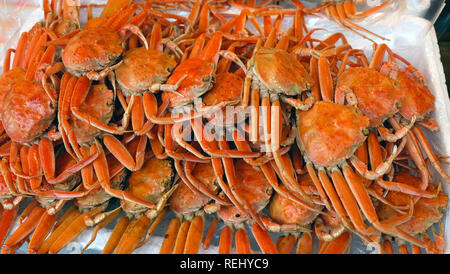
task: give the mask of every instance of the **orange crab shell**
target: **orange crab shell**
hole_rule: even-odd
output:
[[[448,197],[445,193],[441,192],[434,198],[421,198],[415,203],[413,215],[408,221],[398,226],[408,233],[415,234],[425,232],[431,225],[440,221],[443,216],[443,211],[447,209]],[[422,184],[421,179],[414,176],[405,171],[401,171],[394,176],[394,181],[410,185],[418,188]],[[410,195],[394,191],[390,191],[385,198],[397,206],[402,206],[409,205],[409,199],[411,199]],[[398,213],[388,206],[381,203],[377,211],[381,220],[394,218],[398,216]],[[433,184],[430,184],[427,189],[432,192],[437,190],[437,186]]]
[[[11,92],[17,82],[19,82],[25,79],[25,77],[26,71],[21,68],[16,68],[14,69],[9,71],[0,76],[0,114],[1,116],[3,106],[6,98],[7,94]]]
[[[364,133],[369,125],[369,118],[358,112],[356,108],[350,106],[340,105],[331,102],[319,101],[310,110],[303,112],[298,112],[298,127],[300,148],[303,148],[311,161],[320,166],[329,167],[335,166],[351,156],[359,146],[363,143],[366,138]]]
[[[204,104],[208,106],[213,106],[223,102],[239,102],[241,98],[242,88],[244,83],[244,79],[240,76],[234,73],[225,72],[227,73],[221,73],[216,75],[215,83],[213,88],[204,95],[202,99]]]
[[[312,223],[318,215],[318,212],[314,212],[284,197],[277,193],[275,193],[270,202],[269,207],[269,213],[272,219],[279,223],[284,224],[295,224],[303,226],[306,226]],[[312,184],[312,181],[308,175],[303,175],[301,180],[309,180]],[[324,207],[318,205],[316,209],[320,210]]]
[[[213,77],[215,70],[215,64],[198,58],[191,58],[186,60],[178,66],[169,78],[166,84],[175,85],[183,77],[188,76],[180,84],[177,90],[177,92],[183,95],[183,97],[173,93],[169,93],[170,107],[183,106],[193,102],[195,98],[201,96],[211,88],[213,83]]]
[[[264,209],[269,202],[272,194],[272,189],[270,185],[262,172],[248,164],[243,160],[240,159],[235,162],[235,169],[236,181],[238,184],[235,191],[241,194],[243,198],[247,201],[255,212],[259,212]],[[228,206],[227,207],[223,207],[217,212],[218,216],[227,221],[238,223],[247,220],[248,214],[240,211],[236,206]]]
[[[112,90],[108,89],[105,84],[99,84],[91,87],[91,89],[82,105],[81,105],[79,110],[90,115],[93,117],[97,117],[101,122],[107,123],[111,120],[114,110],[114,95]],[[95,127],[90,125],[82,120],[76,119],[72,119],[70,122],[77,138],[78,142],[83,143],[91,141],[102,132]]]
[[[207,106],[214,106],[224,102],[232,102],[234,103],[229,105],[236,105],[241,101],[242,88],[244,83],[244,79],[240,76],[234,73],[225,72],[227,73],[221,73],[216,75],[215,83],[213,88],[204,95],[202,99],[204,104]],[[232,114],[227,114],[225,106],[222,112],[218,112],[224,117],[219,117],[214,113],[208,118],[211,122],[216,123],[228,125],[234,125],[236,116]],[[237,121],[238,124],[241,121]]]
[[[103,69],[116,63],[119,57],[123,54],[124,50],[123,42],[117,32],[107,28],[88,28],[81,31],[69,40],[62,53],[62,60],[66,69],[74,75],[79,76],[91,71],[100,71]]]
[[[429,113],[434,110],[435,106],[434,105],[435,98],[433,95],[426,87],[413,77],[408,77],[406,73],[400,71],[396,80],[403,89],[405,89],[405,97],[403,101],[400,110],[400,114],[407,119],[411,120],[415,114],[418,120],[424,120]]]
[[[174,174],[171,162],[168,160],[159,159],[154,157],[145,162],[141,169],[132,172],[128,180],[128,192],[139,198],[152,203],[157,203],[159,199],[171,185]],[[147,209],[135,203],[122,200],[121,203],[125,211],[130,212],[135,212]]]
[[[126,52],[123,59],[123,63],[116,69],[116,79],[123,91],[133,94],[136,93],[142,93],[146,91],[154,84],[161,84],[165,82],[178,63],[175,60],[167,54],[158,50],[152,49],[147,50],[146,48],[141,47],[132,49]]]
[[[168,204],[169,202],[170,209],[179,214],[187,214],[192,213],[200,209],[210,201],[210,198],[205,195],[196,193],[192,191],[181,179],[178,187],[174,192],[170,198]],[[208,187],[211,191],[216,191],[219,189],[216,185],[216,177],[212,165],[208,163],[198,163],[192,172],[192,174],[195,178]]]
[[[370,118],[370,126],[375,127],[381,124],[386,119],[398,112],[398,104],[401,102],[405,95],[403,90],[397,87],[398,84],[388,77],[373,69],[362,67],[355,67],[346,69],[339,77],[336,86],[336,90],[343,87],[350,88],[356,97],[358,102],[358,107],[362,112],[365,115]]]
[[[56,109],[40,83],[34,81],[24,80],[17,83],[11,93],[8,93],[4,101],[2,119],[4,128],[9,137],[16,142],[27,143],[32,141],[38,137],[50,126],[56,115]]]
[[[256,53],[254,57],[254,72],[257,78],[272,92],[284,94],[291,96],[299,95],[304,91],[309,90],[313,82],[311,77],[302,64],[294,57],[287,52],[279,49],[273,48],[261,47]]]

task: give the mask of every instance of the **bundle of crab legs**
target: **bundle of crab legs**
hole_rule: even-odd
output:
[[[434,152],[423,131],[438,132],[439,126],[432,116],[435,98],[427,86],[425,77],[407,60],[390,49],[384,42],[385,38],[358,25],[358,20],[390,6],[391,0],[361,12],[352,1],[326,2],[309,10],[298,0],[291,1],[295,8],[288,9],[270,1],[200,0],[166,0],[152,1],[110,0],[104,5],[82,5],[73,1],[43,0],[44,19],[21,34],[16,47],[7,51],[0,80],[1,156],[1,205],[0,232],[1,254],[13,254],[27,242],[29,254],[58,253],[88,228],[92,228],[92,237],[81,252],[87,249],[101,229],[116,222],[101,253],[130,253],[146,244],[164,218],[171,216],[159,253],[192,254],[209,248],[216,233],[220,233],[218,252],[222,254],[275,253],[347,253],[353,237],[359,237],[364,244],[377,246],[380,253],[442,253],[445,245],[443,219],[448,199],[441,186],[450,182],[450,178],[443,168],[447,158]],[[305,17],[325,15],[343,28],[373,42],[373,53],[370,58],[360,49],[353,48],[342,33],[330,33],[325,40],[313,39],[313,33],[327,30],[306,28]],[[286,31],[280,28],[287,17],[293,22]],[[249,244],[252,235],[260,250],[256,251]],[[87,21],[81,25],[81,10],[87,11]],[[439,175],[439,180],[431,180],[431,168]],[[93,8],[101,8],[101,15],[93,17]],[[184,11],[188,16],[184,17],[175,11]]]

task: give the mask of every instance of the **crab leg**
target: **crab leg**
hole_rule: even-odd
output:
[[[257,242],[261,249],[264,254],[278,254],[278,251],[275,245],[271,239],[268,233],[264,230],[256,223],[255,222],[252,226],[252,232]]]
[[[432,193],[421,189],[416,188],[406,184],[395,182],[385,181],[381,177],[376,180],[377,184],[385,189],[393,191],[397,191],[405,193],[412,195],[431,198],[436,197],[437,194]],[[376,135],[371,131],[368,138],[368,144],[370,159],[371,166],[378,166],[382,161],[381,148],[378,142]]]
[[[389,40],[360,26],[352,22],[349,18],[350,17],[353,19],[367,16],[369,14],[375,12],[386,5],[390,1],[387,1],[381,5],[363,13],[358,14],[356,17],[354,12],[350,13],[347,12],[352,11],[354,11],[354,8],[349,8],[348,4],[352,2],[346,1],[345,5],[339,4],[336,6],[336,10],[339,16],[342,21],[342,23],[350,27],[366,32],[383,40]]]
[[[214,235],[215,230],[219,221],[219,219],[218,218],[214,218],[211,223],[209,227],[208,231],[204,239],[203,244],[203,249],[206,250],[209,248],[211,239]]]
[[[40,219],[32,236],[28,246],[28,254],[32,254],[38,252],[39,246],[43,243],[45,239],[52,229],[55,223],[57,215],[57,212],[61,209],[64,203],[59,202],[55,202],[61,204],[56,208],[58,208],[55,213],[55,207],[51,206],[45,210]]]
[[[96,159],[99,155],[99,153],[95,153],[91,155],[86,154],[86,148],[82,148],[82,154],[84,158],[83,160],[77,163],[70,167],[65,170],[55,178],[48,179],[47,183],[52,184],[56,184],[62,182],[67,179],[74,174],[81,170],[82,172],[87,168],[92,167],[91,165]],[[85,179],[87,180],[86,174],[83,180],[83,184],[88,187],[93,182],[91,181],[86,181],[85,183]],[[90,189],[91,188],[87,187],[86,189]]]
[[[204,136],[205,130],[201,121],[191,120],[191,125],[194,133],[198,140],[200,145],[205,152],[214,157],[229,157],[236,158],[257,157],[261,156],[259,152],[255,152],[247,151],[249,152],[238,151],[226,149],[219,149],[221,150],[213,149],[216,147],[214,138],[209,138]]]
[[[129,217],[125,216],[118,221],[111,234],[109,238],[102,251],[102,254],[112,254],[116,248],[121,238],[128,226],[129,222],[130,222]]]
[[[45,209],[39,206],[35,206],[32,211],[28,217],[17,229],[8,239],[4,244],[2,249],[1,252],[2,254],[6,254],[10,248],[11,248],[22,240],[30,234],[35,229],[38,224],[39,220],[44,212],[46,210]]]
[[[180,229],[180,224],[181,220],[177,217],[178,218],[173,218],[171,221],[164,237],[164,240],[161,246],[159,254],[168,254],[172,253],[172,250],[175,244],[175,242],[177,238],[177,233]]]
[[[232,228],[228,225],[226,225],[222,230],[220,236],[219,246],[218,250],[218,254],[231,254],[232,250],[233,238],[233,232]]]
[[[227,180],[229,180],[228,175],[232,176],[234,170],[226,170],[224,174],[224,168],[226,169],[231,167],[231,165],[226,166],[222,166],[222,161],[218,158],[211,159],[211,160],[215,175],[216,175],[217,179],[217,181],[221,189],[225,194],[234,206],[238,208],[241,212],[246,212],[245,207],[237,198],[235,193],[228,184],[225,183],[223,179],[226,175]]]
[[[28,160],[29,172],[32,177],[30,181],[31,190],[35,190],[39,188],[40,187],[42,182],[42,178],[40,162],[39,156],[38,145],[35,144],[30,147],[28,154]]]
[[[18,142],[11,141],[10,145],[9,156],[9,168],[5,164],[5,169],[2,171],[6,172],[8,169],[8,175],[10,178],[10,174],[9,170],[18,177],[26,179],[30,179],[34,177],[34,176],[29,176],[29,165],[28,161],[29,157],[29,147],[22,149],[23,148]],[[7,158],[3,158],[1,161],[7,163]],[[16,168],[16,166],[22,166],[22,171]],[[9,177],[7,179],[4,174],[5,181],[8,183]],[[40,172],[39,174],[35,176],[41,176]],[[20,161],[20,164],[17,163]]]
[[[226,177],[230,186],[230,189],[237,201],[239,201],[239,204],[242,204],[243,206],[250,215],[254,221],[264,228],[264,224],[257,214],[252,208],[248,201],[244,199],[239,192],[237,187],[235,170],[232,158],[222,158],[222,162],[224,167]],[[228,149],[229,147],[227,141],[225,141],[223,135],[219,141],[219,145],[221,149]]]
[[[151,219],[144,215],[139,218],[134,220],[129,223],[120,240],[115,251],[115,254],[129,254],[134,251],[142,237],[144,236],[151,223]]]
[[[313,248],[314,238],[314,234],[306,232],[304,232],[298,241],[296,250],[296,254],[312,254]]]
[[[71,74],[67,72],[63,74],[60,85],[60,92],[59,96],[57,116],[58,120],[58,129],[61,135],[65,149],[74,159],[78,159],[78,157],[72,149],[69,138],[65,129],[70,127],[67,120],[67,109],[66,105],[69,100],[67,94],[71,94],[71,92],[76,82],[76,78],[71,76]]]
[[[319,249],[319,254],[343,254],[349,247],[352,238],[350,232],[347,231],[341,234],[341,235],[330,242],[328,242],[323,246]]]
[[[76,118],[89,124],[90,125],[95,127],[103,131],[107,132],[111,134],[123,134],[124,132],[120,127],[116,126],[107,125],[105,124],[97,118],[83,112],[79,109],[81,105],[85,99],[90,90],[90,81],[87,76],[83,76],[78,79],[77,84],[72,92],[70,103],[70,109],[72,113]],[[65,129],[68,131],[68,128]]]
[[[54,178],[55,174],[55,159],[53,143],[47,138],[42,138],[39,143],[39,160],[40,160],[43,172],[46,179]]]
[[[104,135],[103,141],[106,147],[117,160],[128,169],[132,171],[139,170],[143,163],[141,156],[138,162],[138,155],[142,156],[145,151],[147,140],[147,135],[141,135],[139,140],[138,149],[136,152],[136,162],[133,158],[130,153],[124,145],[112,135]]]
[[[47,253],[50,247],[55,241],[69,226],[77,217],[81,215],[81,212],[80,212],[73,207],[70,209],[66,210],[66,212],[61,217],[58,222],[55,223],[55,228],[48,238],[42,243],[37,252],[39,254],[43,254]]]
[[[403,126],[393,134],[388,131],[389,130],[384,127],[378,127],[378,132],[379,132],[382,139],[392,143],[398,141],[396,140],[402,139],[415,124],[416,122],[416,116],[413,116],[413,117],[410,122],[407,126]],[[393,118],[388,119],[392,121]]]
[[[209,157],[204,156],[204,155],[192,146],[185,141],[182,136],[186,135],[182,133],[182,124],[180,123],[175,123],[172,128],[175,141],[182,147],[191,153],[195,156],[201,159],[209,159]],[[188,129],[187,127],[183,132]]]
[[[331,172],[331,177],[333,181],[333,185],[328,177],[324,169],[319,169],[319,177],[330,200],[336,212],[346,227],[353,231],[360,231],[361,234],[366,235],[370,234],[375,232],[372,230],[367,230],[364,223],[363,218],[350,190],[346,184],[342,175],[338,169],[333,169]],[[349,218],[348,220],[347,215]]]
[[[276,244],[277,250],[278,250],[280,254],[290,254],[294,248],[296,244],[296,240],[297,240],[296,236],[292,234],[288,234],[290,235],[283,235],[279,237],[278,238]]]
[[[197,215],[192,221],[186,236],[186,240],[184,248],[183,254],[197,254],[199,250],[201,243],[203,235],[204,229],[204,221],[205,223],[204,215]]]
[[[89,211],[81,214],[76,217],[67,227],[54,241],[49,248],[48,253],[51,254],[56,254],[75,238],[83,231],[88,227],[85,221],[85,217],[93,215],[98,213],[106,209],[107,205],[108,204],[104,204]]]
[[[183,254],[184,252],[187,235],[189,231],[189,228],[191,224],[191,220],[185,220],[181,225],[178,231],[174,245],[173,250],[173,254]]]
[[[144,109],[143,104],[142,97],[137,95],[133,95],[132,98],[134,98],[131,109],[131,122],[133,130],[133,131],[137,131],[141,130],[144,125]]]
[[[24,57],[28,40],[28,34],[27,32],[23,32],[20,37],[15,51],[13,62],[11,68],[12,69],[14,69],[22,66],[20,66]],[[9,68],[9,63],[8,66],[4,66],[4,69]]]
[[[241,225],[237,230],[235,234],[235,238],[236,252],[238,254],[251,254],[250,242],[247,230],[244,225]]]
[[[350,160],[353,166],[357,171],[359,174],[366,178],[370,180],[375,180],[379,178],[385,174],[388,170],[392,164],[394,160],[403,149],[408,139],[404,138],[403,138],[398,148],[395,146],[393,152],[386,161],[385,161],[381,163],[372,170],[368,170],[367,165],[365,164],[355,156],[352,156]]]
[[[277,178],[272,166],[268,163],[267,163],[260,166],[261,169],[269,183],[274,189],[278,193],[279,193],[284,197],[305,207],[311,210],[315,211],[317,210],[312,204],[307,201],[300,198],[290,192],[285,190],[284,188],[280,188],[278,184]],[[252,151],[248,143],[244,141],[244,142],[239,141],[241,137],[239,132],[236,129],[233,133],[234,142],[239,150],[244,151]]]
[[[395,234],[396,236],[416,245],[423,247],[424,243],[416,238],[405,232],[399,228],[391,225],[386,222],[380,222],[378,218],[375,210],[368,194],[366,190],[364,189],[360,180],[347,164],[343,166],[345,179],[344,183],[346,182],[354,195],[356,200],[361,208],[362,211],[369,221],[369,222],[373,224],[375,228],[387,234]]]
[[[431,147],[420,128],[414,126],[413,130],[414,134],[420,143],[423,149],[427,155],[432,165],[435,169],[443,178],[447,183],[450,183],[450,177],[442,168],[439,162],[439,160],[434,153]]]
[[[12,228],[12,224],[14,221],[18,211],[18,206],[15,206],[10,209],[7,209],[3,208],[3,211],[1,215],[0,222],[0,244],[2,245]]]
[[[189,153],[182,153],[175,151],[174,144],[174,142],[172,138],[172,129],[173,125],[168,124],[164,126],[165,137],[164,135],[164,145],[167,155],[174,159],[181,160],[197,162],[202,162],[206,163],[209,162],[209,159],[202,159],[195,156]]]
[[[421,185],[421,189],[426,189],[429,183],[431,176],[429,172],[428,167],[423,157],[422,152],[417,141],[416,137],[413,132],[408,132],[407,136],[406,137],[407,141],[406,145],[407,149],[415,164],[419,171],[423,184]],[[393,119],[394,120],[390,121],[393,127],[397,130],[399,127],[399,123]]]
[[[211,194],[210,195],[214,197],[216,195],[210,191],[205,189],[203,190],[199,187],[197,187],[188,179],[182,166],[179,159],[174,161],[175,165],[175,168],[177,172],[177,173],[185,184],[188,186],[190,190],[194,192],[198,195],[205,195],[202,191],[203,191],[208,194],[211,192]]]
[[[195,163],[191,162],[185,162],[184,168],[184,172],[186,176],[186,178],[190,181],[192,185],[198,189],[202,194],[207,196],[214,200],[219,204],[227,206],[228,205],[232,205],[232,204],[228,199],[224,199],[217,195],[211,191],[195,177],[191,174],[195,166]]]
[[[110,174],[105,154],[101,145],[96,140],[96,144],[92,145],[90,153],[93,154],[99,152],[100,154],[97,159],[93,162],[94,168],[98,181],[101,186],[108,194],[112,196],[139,204],[149,208],[150,209],[156,209],[157,205],[146,201],[135,196],[130,193],[117,189],[112,188],[110,185]]]
[[[354,4],[350,1],[345,1],[343,5],[345,9],[346,14],[352,19],[360,19],[366,17],[371,14],[375,13],[389,5],[391,2],[391,0],[388,0],[383,3],[370,9],[363,12],[360,12],[356,13],[356,8]]]
[[[1,172],[4,180],[7,186],[10,193],[17,194],[18,192],[12,178],[10,170],[8,168],[8,159],[6,158],[2,158],[1,163]]]

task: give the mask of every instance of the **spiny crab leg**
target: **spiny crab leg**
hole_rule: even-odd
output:
[[[394,145],[394,150],[387,160],[376,167],[373,171],[369,170],[365,164],[355,156],[352,156],[350,160],[352,164],[358,172],[360,174],[365,178],[369,179],[370,180],[375,180],[386,173],[389,168],[394,160],[403,149],[407,141],[405,137],[404,137],[401,142],[398,148]]]

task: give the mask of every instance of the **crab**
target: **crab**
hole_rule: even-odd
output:
[[[303,239],[298,241],[296,253],[303,253],[308,251],[307,239],[311,240],[311,247],[313,239],[309,228],[318,217],[323,206],[319,205],[316,206],[317,211],[312,211],[290,200],[275,192],[268,206],[269,218],[263,220],[266,224],[267,229],[272,232],[281,232],[284,234],[278,237],[276,244],[277,248],[280,253],[290,253],[296,243],[297,239]],[[306,174],[299,177],[299,181],[303,184],[308,184],[313,185],[309,175]],[[299,236],[303,233],[301,237]]]
[[[230,186],[236,194],[236,199],[246,204],[244,208],[250,207],[252,212],[259,214],[267,205],[272,195],[272,188],[264,176],[262,172],[249,165],[242,160],[237,160],[234,166],[235,169],[234,174],[227,174],[227,178]],[[219,253],[223,253],[227,254],[231,253],[233,228],[237,229],[235,236],[236,252],[242,254],[251,253],[250,244],[245,223],[252,220],[252,216],[239,207],[234,206],[222,206],[217,209],[217,216],[224,221],[226,225],[222,231],[219,246]],[[272,253],[277,252],[275,247],[267,232],[257,223],[252,223],[252,231],[258,242],[263,252]]]
[[[58,213],[67,202],[72,199],[85,197],[90,193],[78,190],[75,186],[79,183],[80,179],[79,174],[74,174],[67,178],[64,182],[54,186],[49,184],[44,181],[42,187],[32,193],[23,191],[25,195],[34,196],[34,200],[37,202],[27,219],[14,231],[5,243],[2,252],[7,252],[31,234],[32,234],[28,247],[29,253],[35,253],[51,230],[56,219]],[[56,174],[60,174],[75,164],[73,159],[66,153],[62,153],[57,157]]]
[[[235,101],[222,101],[215,105],[201,108],[195,111],[191,110],[188,114],[176,114],[176,112],[186,107],[189,108],[191,103],[211,89],[216,72],[216,64],[221,55],[228,59],[238,63],[241,67],[245,68],[239,58],[233,52],[220,50],[223,36],[219,33],[214,33],[204,48],[203,45],[207,37],[204,33],[197,39],[187,59],[177,66],[175,70],[166,82],[169,85],[178,85],[177,93],[171,92],[167,94],[169,100],[168,107],[172,108],[172,117],[150,117],[149,120],[157,124],[166,124],[165,131],[165,141],[169,141],[166,137],[173,138],[182,147],[186,149],[195,156],[196,159],[207,160],[211,157],[256,157],[261,154],[257,152],[252,152],[244,153],[232,150],[219,150],[211,148],[210,142],[204,137],[203,123],[199,120],[202,116],[217,112],[229,104],[235,104]],[[205,156],[184,140],[182,131],[183,121],[189,121],[193,132],[202,150],[210,156]],[[183,160],[190,160],[175,154],[172,144],[165,144],[166,152],[169,156]],[[186,78],[187,74],[191,77]]]
[[[381,52],[388,51],[390,59],[387,65],[390,69],[387,70],[392,76],[398,84],[400,88],[404,90],[405,94],[404,99],[397,115],[389,120],[394,129],[399,130],[397,129],[416,120],[416,122],[408,134],[408,138],[407,149],[416,166],[419,168],[423,182],[421,188],[426,189],[430,175],[426,164],[422,155],[421,147],[430,160],[430,162],[434,168],[442,177],[446,182],[450,182],[450,176],[445,172],[441,166],[439,159],[433,151],[420,126],[432,131],[439,131],[439,126],[434,118],[430,117],[434,107],[435,97],[427,87],[425,77],[409,62],[402,57],[396,54],[391,52],[387,46],[383,44],[376,50]],[[396,63],[392,60],[394,57],[407,66],[403,69],[398,69]],[[420,143],[420,148],[415,144]]]
[[[195,254],[199,251],[203,234],[205,222],[204,212],[204,208],[211,200],[209,197],[199,192],[192,191],[188,185],[180,178],[177,188],[168,201],[169,208],[178,216],[172,219],[167,230],[165,238],[161,246],[160,254]],[[192,171],[193,176],[212,191],[218,190],[215,185],[216,177],[211,164],[198,163]]]
[[[123,234],[112,234],[106,245],[102,252],[103,254],[113,252],[119,254],[131,253],[139,244],[142,245],[139,241],[143,238],[144,234],[150,225],[152,220],[160,215],[169,198],[176,189],[178,185],[172,186],[174,174],[170,160],[162,160],[152,157],[144,165],[139,171],[132,172],[128,180],[128,188],[130,193],[154,204],[154,208],[144,207],[138,204],[124,200],[120,200],[121,207],[127,216],[122,218],[127,218],[129,222],[127,228],[124,228]],[[117,243],[116,247],[109,243],[113,243]],[[119,225],[121,224],[119,219]]]
[[[41,27],[34,31],[31,41],[28,41],[28,33],[22,34],[12,65],[13,69],[1,76],[2,88],[0,92],[4,97],[2,101],[1,111],[2,123],[5,131],[11,140],[9,154],[9,170],[3,169],[4,179],[9,180],[8,173],[12,172],[16,176],[31,180],[31,189],[35,190],[39,188],[42,182],[41,165],[46,179],[54,179],[55,153],[53,149],[53,143],[54,139],[51,134],[51,125],[56,115],[55,100],[56,90],[46,91],[39,80],[43,77],[42,69],[52,64],[55,54],[55,46],[45,46],[48,37]],[[21,170],[24,165],[29,166],[23,160],[28,160],[30,164],[30,174],[24,174]],[[19,159],[19,152],[23,150],[29,151],[30,159],[23,158]]]
[[[120,199],[128,199],[145,206],[151,207],[154,205],[125,191],[111,188],[109,171],[107,158],[102,145],[99,143],[97,138],[101,137],[103,142],[111,156],[118,160],[122,166],[132,171],[140,169],[144,163],[146,155],[147,136],[143,135],[136,138],[135,135],[127,136],[121,142],[114,135],[106,134],[94,127],[88,122],[81,120],[79,124],[73,122],[78,119],[70,114],[69,108],[71,104],[73,108],[82,108],[86,107],[86,111],[98,120],[103,119],[107,121],[111,118],[114,107],[112,103],[113,99],[113,92],[102,83],[91,87],[91,81],[85,76],[78,78],[67,73],[63,76],[61,97],[64,98],[60,107],[60,114],[59,121],[68,139],[65,143],[66,150],[70,153],[73,149],[75,159],[79,160],[91,158],[96,155],[92,164],[84,165],[85,173],[81,174],[92,174],[92,166],[99,181],[94,181],[92,175],[88,176],[83,176],[83,184],[85,188],[90,189],[96,187],[100,184],[109,194]],[[91,107],[99,104],[103,107]],[[132,155],[136,155],[136,162],[134,159]]]
[[[414,235],[421,235],[423,242],[424,240],[427,244],[425,248],[428,253],[443,253],[443,228],[442,223],[443,213],[447,208],[448,198],[447,194],[443,193],[438,186],[434,184],[429,184],[427,190],[435,192],[434,191],[438,193],[436,197],[430,198],[420,198],[414,205],[414,209],[412,217],[407,220],[396,224],[403,230]],[[402,183],[417,187],[421,185],[421,179],[403,170],[402,170],[395,175],[395,180]],[[411,198],[409,195],[397,192],[389,192],[386,197],[396,205],[404,205],[408,203]],[[384,204],[380,204],[377,211],[381,219],[392,219],[397,218],[399,214]],[[433,225],[441,221],[441,225],[439,234],[436,233]],[[434,238],[434,242],[430,240],[428,235],[426,235],[429,229],[433,230]],[[390,244],[390,238],[386,237],[382,244],[386,246]],[[401,249],[399,245],[400,250],[407,250],[405,244],[400,241]],[[420,250],[420,247],[412,245],[414,250]],[[387,252],[387,247],[385,247],[382,252]]]
[[[355,150],[365,142],[370,119],[362,114],[358,109],[352,106],[335,104],[331,102],[319,101],[309,110],[301,113],[297,111],[298,134],[297,143],[307,163],[308,172],[328,209],[332,206],[346,228],[356,233],[366,241],[372,241],[367,237],[379,235],[379,232],[393,235],[423,247],[423,242],[398,227],[393,226],[386,221],[380,221],[372,201],[359,176],[353,170],[347,161],[353,162]],[[398,156],[395,150],[386,161],[373,168],[380,174],[384,174],[391,165],[394,158]],[[360,210],[373,226],[367,229],[362,217]]]
[[[344,95],[349,93],[355,95],[358,106],[365,115],[371,118],[371,125],[377,128],[381,137],[390,143],[406,136],[406,147],[415,164],[419,168],[423,183],[419,188],[424,192],[429,182],[429,171],[417,143],[421,143],[433,166],[446,181],[450,180],[448,175],[440,165],[439,160],[430,147],[422,131],[416,124],[420,124],[432,129],[437,129],[437,123],[428,117],[434,108],[434,97],[424,84],[423,76],[407,61],[390,50],[385,44],[381,44],[376,49],[369,68],[349,68],[339,75],[336,90],[336,99],[342,102]],[[386,120],[396,130],[395,134],[390,133],[382,124]],[[405,70],[399,70],[395,59],[399,59],[408,66]],[[388,61],[383,63],[383,58],[386,52],[388,53]],[[371,86],[365,89],[359,89],[370,83]],[[383,100],[383,105],[376,105]]]
[[[123,119],[131,117],[133,131],[140,135],[147,133],[154,125],[150,120],[145,121],[145,117],[155,116],[164,112],[165,106],[158,107],[157,99],[153,93],[157,93],[161,90],[170,91],[176,91],[177,85],[172,85],[164,84],[177,65],[177,61],[171,56],[163,51],[164,43],[173,49],[178,58],[180,54],[183,54],[179,48],[168,39],[162,39],[161,34],[161,25],[157,23],[153,25],[149,49],[144,47],[130,48],[124,55],[122,61],[122,65],[115,70],[116,79],[119,89],[118,91],[121,96],[125,95],[129,101],[128,106],[124,106],[126,110]],[[128,121],[122,121],[123,127],[127,127]]]
[[[96,224],[109,215],[117,214],[118,209],[107,212],[106,210],[112,198],[100,185],[90,189],[86,189],[81,183],[79,186],[79,190],[84,192],[87,194],[74,200],[74,210],[65,209],[67,213],[64,214],[59,224],[55,224],[55,228],[47,238],[38,245],[34,251],[38,254],[44,254],[46,253],[55,254],[59,252],[81,233],[87,228]],[[127,173],[120,164],[112,157],[108,157],[111,177],[110,180],[115,187],[122,185]]]
[[[111,17],[102,21],[66,35],[66,37],[62,44],[64,48],[61,54],[63,64],[66,70],[72,74],[78,76],[86,75],[91,80],[98,80],[102,79],[121,64],[119,60],[125,52],[125,42],[129,35],[129,31],[137,35],[144,44],[148,47],[147,41],[138,27],[146,17],[146,13],[142,12],[135,16],[133,15],[139,6],[135,3],[117,10]]]

